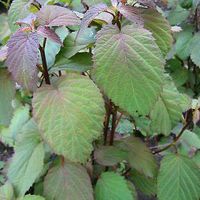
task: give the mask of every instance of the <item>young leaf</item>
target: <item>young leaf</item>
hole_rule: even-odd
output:
[[[108,7],[107,5],[103,3],[100,3],[96,5],[91,7],[85,14],[81,22],[81,24],[79,32],[77,34],[77,38],[81,35],[85,28],[87,28],[89,25],[95,18],[96,17],[101,13],[104,11],[105,11],[109,8]]]
[[[89,176],[86,171],[85,168],[80,165],[67,162],[68,163],[61,164],[50,169],[46,177],[45,176],[44,187],[44,196],[49,200],[65,200],[63,199],[72,200],[93,200],[93,192],[91,182]]]
[[[16,22],[20,19],[22,19],[28,16],[30,12],[29,13],[30,1],[28,0],[14,0],[11,5],[8,13],[8,20],[10,28],[12,32],[15,32],[19,26],[15,24],[17,23]]]
[[[52,5],[47,5],[43,7],[42,7],[38,13],[37,14],[38,20],[40,25],[52,27],[50,26],[67,26],[78,25],[80,24],[80,20],[75,13],[68,9],[63,7]]]
[[[54,42],[60,44],[58,45],[62,45],[62,42],[58,35],[51,29],[48,27],[43,26],[39,26],[37,29],[37,33],[43,37],[51,40]]]
[[[165,156],[161,163],[161,167],[159,172],[158,181],[158,196],[159,200],[198,200],[200,197],[200,171],[194,162],[190,159],[184,156],[180,155],[175,155],[172,154]]]
[[[190,102],[189,98],[185,95],[179,93],[172,81],[166,81],[164,87],[163,86],[163,91],[154,106],[150,114],[150,117],[152,121],[151,126],[152,130],[157,133],[161,133],[165,135],[169,135],[173,127],[181,120],[183,111],[186,111],[190,104]]]
[[[110,146],[103,146],[96,150],[95,150],[94,154],[94,158],[98,164],[105,166],[112,166],[116,165],[124,160],[127,160],[128,156],[128,152],[122,150],[117,148],[118,147]]]
[[[8,169],[8,178],[9,180],[14,186],[18,195],[20,197],[24,195],[32,185],[43,169],[44,151],[43,143],[41,143],[38,130],[36,124],[32,121],[34,120],[30,120],[23,128],[22,130],[22,134],[20,134],[16,144],[14,157],[12,159],[10,165]]]
[[[138,9],[134,7],[126,5],[120,4],[117,7],[118,11],[126,18],[130,21],[139,25],[143,25],[144,23],[143,19],[140,14]]]
[[[0,105],[0,125],[8,126],[12,117],[13,112],[12,101],[14,99],[15,93],[15,85],[13,81],[12,81],[9,73],[8,73],[6,69],[0,69]]]
[[[156,161],[154,157],[151,153],[150,151],[145,144],[139,138],[133,137],[132,136],[124,139],[116,145],[123,150],[128,152],[128,160],[132,168],[136,169],[138,171],[148,177],[152,178],[156,176],[158,167]]]
[[[8,69],[12,74],[13,78],[14,77],[15,81],[22,85],[23,87],[32,91],[35,90],[37,81],[37,69],[36,65],[38,61],[38,51],[39,43],[38,36],[36,32],[28,33],[23,32],[19,30],[14,34],[8,42],[7,47],[8,45],[8,55],[6,63],[8,67]]]
[[[81,75],[71,73],[60,79],[52,86],[45,86],[37,90],[33,99],[34,117],[38,123],[39,127],[42,131],[43,139],[54,149],[55,153],[60,154],[64,156],[72,161],[84,163],[88,158],[92,150],[92,141],[98,137],[101,134],[104,116],[104,103],[101,95],[99,91],[92,81],[84,76],[79,76]]]
[[[136,192],[134,188],[131,188],[130,190],[128,183],[124,178],[116,173],[112,172],[104,172],[98,180],[95,189],[95,199],[98,200],[136,200]]]
[[[105,25],[102,30],[98,32],[96,46],[94,52],[95,69],[93,73],[93,77],[95,81],[103,90],[108,97],[111,98],[114,103],[122,109],[133,115],[134,115],[137,110],[140,114],[147,114],[156,101],[161,90],[163,77],[163,71],[164,61],[160,51],[153,39],[150,32],[142,28],[138,28],[131,25],[123,27],[121,31],[114,25]]]
[[[171,32],[171,28],[167,20],[157,11],[153,9],[146,9],[142,11],[142,16],[144,20],[144,27],[149,30],[153,33],[153,37],[156,39],[155,41],[160,49],[161,49],[163,56],[166,56],[167,54],[171,48],[173,43],[173,38]]]

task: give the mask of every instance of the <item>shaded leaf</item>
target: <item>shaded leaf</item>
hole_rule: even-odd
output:
[[[60,79],[53,86],[45,86],[37,90],[33,99],[34,117],[38,123],[39,127],[42,131],[43,139],[54,149],[55,153],[60,154],[73,161],[84,163],[88,158],[92,150],[92,141],[100,136],[103,127],[104,111],[104,103],[101,95],[98,89],[90,79],[86,77],[71,73]],[[45,104],[49,106],[42,106]]]
[[[0,69],[0,105],[0,125],[8,126],[12,117],[13,112],[12,101],[14,99],[15,95],[15,85],[13,81],[11,79],[10,75],[7,71],[6,69]]]
[[[123,27],[121,31],[114,25],[105,25],[102,30],[98,32],[96,46],[94,52],[94,56],[95,68],[93,74],[93,78],[98,85],[113,102],[122,109],[133,115],[138,111],[141,114],[147,114],[155,102],[161,90],[163,75],[163,66],[164,62],[160,51],[153,39],[150,32],[142,28],[138,28],[131,25]]]
[[[134,137],[130,136],[132,137],[128,137],[122,140],[116,145],[123,150],[128,152],[128,162],[130,163],[131,167],[135,169],[146,176],[149,177],[153,178],[154,177],[157,175],[157,170],[158,168],[157,163],[154,157],[150,151],[145,144],[138,138]]]
[[[64,58],[64,57],[56,62],[53,68],[51,68],[51,71],[65,70],[70,71],[85,72],[91,69],[93,64],[92,59],[92,55],[89,53],[83,52],[85,53],[78,53],[69,59]]]
[[[50,169],[46,177],[45,176],[44,187],[44,193],[45,197],[49,200],[65,200],[63,199],[72,200],[93,200],[93,192],[91,182],[88,174],[87,173],[86,169],[80,165],[75,164],[71,163],[65,163],[54,167]]]
[[[159,172],[158,181],[158,196],[159,200],[198,200],[200,197],[200,171],[193,161],[190,159],[184,156],[180,155],[175,155],[172,154],[165,156],[161,163],[161,167]]]
[[[119,174],[112,172],[104,172],[98,180],[95,189],[95,199],[98,200],[121,200],[135,200],[136,198],[136,193],[134,188],[130,189],[128,183],[124,178],[124,177],[119,175]]]
[[[38,52],[39,42],[38,38],[37,33],[34,32],[30,33],[26,33],[21,31],[17,31],[11,38],[8,42],[7,44],[8,48],[8,55],[6,63],[8,67],[8,69],[12,74],[13,78],[26,89],[33,90],[35,90],[37,81],[37,69],[36,65],[38,61]]]
[[[144,20],[144,27],[149,30],[153,33],[153,37],[156,39],[155,41],[160,49],[161,49],[163,56],[166,56],[169,51],[171,48],[173,43],[173,39],[171,31],[171,28],[168,22],[158,11],[151,9],[146,9],[142,12],[142,16]]]
[[[109,8],[108,7],[107,5],[103,3],[99,3],[99,4],[93,6],[87,10],[87,12],[85,13],[83,18],[81,22],[80,29],[77,34],[77,38],[79,38],[79,37],[82,33],[89,25],[95,18],[96,17],[101,13],[104,11],[105,11]]]
[[[131,179],[136,187],[137,188],[142,192],[148,196],[151,196],[156,194],[157,193],[157,189],[156,178],[150,178],[146,177],[142,174],[141,174],[135,170],[131,170],[130,174],[131,178]]]
[[[76,15],[75,13],[68,9],[63,7],[52,5],[47,5],[43,7],[42,7],[38,13],[37,14],[38,20],[40,25],[49,26],[65,26],[78,25],[80,24],[80,20],[79,19]]]
[[[54,64],[56,57],[56,56],[59,52],[61,48],[61,44],[55,43],[55,42],[51,40],[47,40],[46,44],[45,51],[47,62],[48,68],[49,68]],[[60,27],[56,29],[55,32],[58,36],[60,39],[62,43],[62,45],[65,38],[66,38],[69,33],[69,30],[65,27]]]
[[[43,169],[44,151],[43,143],[41,143],[38,130],[36,124],[31,120],[23,127],[22,132],[19,136],[16,143],[14,156],[11,161],[10,165],[8,169],[8,178],[9,180],[14,186],[18,195],[20,197],[24,195],[29,189],[32,185]]]
[[[112,146],[105,146],[98,148],[94,153],[94,158],[98,164],[105,166],[113,166],[127,159],[128,155],[129,154],[125,151],[121,150],[116,147]]]
[[[22,19],[20,19],[15,23],[19,25],[25,25],[23,24],[28,25],[30,25],[28,26],[34,27],[34,24],[37,18],[38,17],[34,14],[32,13],[30,14],[26,17]]]
[[[62,42],[59,37],[53,30],[48,27],[43,26],[39,26],[37,29],[37,33],[43,37],[51,40],[54,42],[58,43],[58,44],[62,45]]]
[[[138,2],[142,4],[151,8],[156,8],[156,3],[154,1],[150,0],[138,0]]]
[[[65,39],[64,43],[63,47],[64,46],[61,50],[61,51],[57,57],[57,60],[65,58],[70,58],[80,51],[81,50],[85,48],[90,44],[95,42],[95,38],[96,30],[92,27],[93,28],[88,28],[84,30],[80,36],[76,39],[77,32],[70,33],[66,39]]]

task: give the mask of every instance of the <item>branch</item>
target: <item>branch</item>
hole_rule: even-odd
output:
[[[49,85],[51,84],[50,81],[48,70],[47,62],[46,60],[45,49],[46,43],[46,39],[45,37],[43,44],[43,48],[40,44],[39,48],[42,60],[43,70],[43,74],[45,79],[45,83]]]

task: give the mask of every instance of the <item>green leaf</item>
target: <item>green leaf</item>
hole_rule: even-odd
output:
[[[110,2],[110,0],[84,0],[82,1],[90,7],[100,3],[107,3],[108,5],[112,4]]]
[[[88,28],[84,29],[84,30],[80,36],[76,39],[77,31],[70,33],[67,38],[66,38],[64,42],[64,46],[61,50],[61,51],[58,56],[58,60],[62,58],[64,58],[68,59],[75,55],[77,53],[81,50],[85,48],[90,44],[94,43],[95,41],[95,37],[96,31],[94,27],[90,28]]]
[[[6,69],[0,69],[0,105],[3,105],[1,106],[0,107],[0,125],[8,126],[12,117],[13,112],[12,101],[14,99],[15,93],[15,85],[13,81],[11,79],[10,75],[7,71]]]
[[[128,160],[127,159],[128,152],[121,150],[116,147],[112,146],[105,146],[98,148],[94,153],[94,157],[97,163],[104,166],[112,166],[116,165],[124,160]]]
[[[45,200],[43,197],[35,195],[26,195],[26,196],[18,200]]]
[[[96,46],[94,52],[95,69],[93,75],[94,80],[105,93],[116,105],[130,114],[134,115],[136,111],[144,115],[148,113],[156,101],[161,90],[163,75],[163,66],[164,62],[160,51],[153,39],[150,32],[142,28],[138,28],[131,25],[123,27],[121,31],[115,25],[106,25],[98,32]]]
[[[85,72],[91,69],[93,64],[92,59],[92,54],[84,52],[82,53],[78,53],[69,59],[63,58],[57,61],[51,70],[52,71],[64,70],[69,71]]]
[[[166,80],[164,87],[163,86],[163,91],[154,106],[150,114],[150,117],[152,121],[151,126],[152,130],[156,133],[161,133],[165,135],[169,135],[172,129],[182,118],[182,112],[187,110],[190,104],[190,100],[189,99],[186,95],[179,93],[172,81],[168,80],[167,82]]]
[[[8,182],[7,182],[2,186],[0,188],[0,199],[3,200],[14,200],[14,193],[12,185]]]
[[[95,199],[98,200],[135,200],[136,198],[136,193],[134,188],[131,190],[129,187],[128,183],[124,178],[124,177],[117,174],[118,173],[110,172],[104,172],[106,173],[102,173],[100,178],[98,180],[95,189]]]
[[[177,38],[175,46],[176,53],[182,60],[186,60],[190,55],[191,48],[191,44],[193,36],[192,29],[190,28],[188,28],[178,34],[177,37]]]
[[[1,14],[0,17],[0,25],[1,23],[0,32],[0,43],[2,43],[4,39],[10,35],[10,29],[8,23],[8,16],[3,14]]]
[[[190,159],[184,156],[180,155],[175,155],[171,154],[166,156],[165,157],[161,162],[161,167],[159,172],[158,181],[158,199],[161,200],[198,200],[200,197],[200,171],[193,161]]]
[[[10,165],[8,169],[8,178],[9,180],[14,186],[18,195],[20,197],[24,195],[32,185],[41,172],[43,168],[44,156],[44,150],[43,143],[41,142],[39,133],[36,125],[34,121],[30,120],[23,128],[22,130],[22,134],[20,134],[16,143],[14,156],[11,161]]]
[[[130,177],[136,187],[137,188],[143,193],[147,195],[148,196],[155,195],[157,192],[157,188],[156,179],[154,178],[149,178],[145,176],[142,174],[141,174],[135,170],[131,170],[130,175]]]
[[[47,61],[48,68],[52,66],[54,64],[56,56],[59,52],[61,48],[61,45],[54,42],[55,41],[47,40],[45,49],[45,53]],[[66,38],[69,33],[68,29],[65,27],[60,27],[56,29],[55,32],[58,35],[62,42],[63,42],[65,38]]]
[[[19,28],[19,26],[15,24],[18,20],[22,19],[28,16],[29,13],[30,15],[29,8],[31,4],[29,0],[14,0],[11,5],[8,13],[8,18],[9,18],[8,20],[11,31],[14,32]]]
[[[200,137],[198,135],[191,131],[187,130],[185,130],[182,135],[180,139],[180,141],[181,143],[186,145],[190,147],[190,148],[192,147],[196,147],[194,148],[200,149]]]
[[[148,177],[155,177],[157,174],[157,170],[158,168],[157,163],[154,157],[150,151],[145,144],[140,139],[136,137],[131,136],[124,139],[120,142],[116,144],[119,148],[123,150],[128,152],[128,162],[130,163],[131,167],[135,169]]]
[[[200,67],[200,54],[199,50],[200,42],[200,33],[196,33],[193,38],[191,44],[190,48],[191,50],[191,58],[194,63],[198,66]]]
[[[142,14],[142,15],[144,19],[144,27],[149,30],[153,33],[153,37],[157,40],[155,40],[159,48],[161,49],[163,56],[166,56],[170,49],[171,49],[173,41],[173,38],[171,32],[171,28],[168,22],[160,13],[153,9],[145,9]]]
[[[92,141],[100,136],[103,128],[104,112],[104,103],[101,95],[98,89],[92,81],[87,77],[71,73],[61,78],[52,86],[45,86],[37,90],[33,99],[34,117],[38,123],[40,129],[43,130],[42,133],[44,140],[54,149],[55,153],[60,154],[73,161],[84,163],[88,158],[92,150]]]
[[[71,163],[63,163],[50,169],[46,177],[45,176],[44,187],[44,196],[49,200],[65,200],[63,199],[72,200],[93,200],[93,192],[91,183],[89,175],[87,173],[86,169],[80,165],[75,164]]]
[[[30,118],[29,107],[28,105],[24,106],[21,106],[15,110],[14,114],[9,127],[7,128],[2,129],[2,131],[0,133],[0,137],[2,141],[6,144],[11,145],[9,146],[14,146],[16,139],[17,135],[20,133],[22,128],[26,123],[29,119]]]
[[[171,10],[168,15],[168,21],[169,21],[171,25],[176,25],[180,24],[187,19],[190,13],[190,11],[183,8],[179,5],[177,5],[176,8]]]

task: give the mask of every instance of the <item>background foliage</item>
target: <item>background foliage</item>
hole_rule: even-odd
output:
[[[200,89],[200,13],[199,0],[165,0],[159,1],[137,0],[122,1],[116,0],[31,0],[14,0],[13,2],[0,0],[2,9],[0,35],[0,135],[1,147],[4,152],[0,154],[0,200],[130,200],[134,200],[143,198],[163,200],[200,200],[200,139],[199,114],[200,103],[199,99]]]

